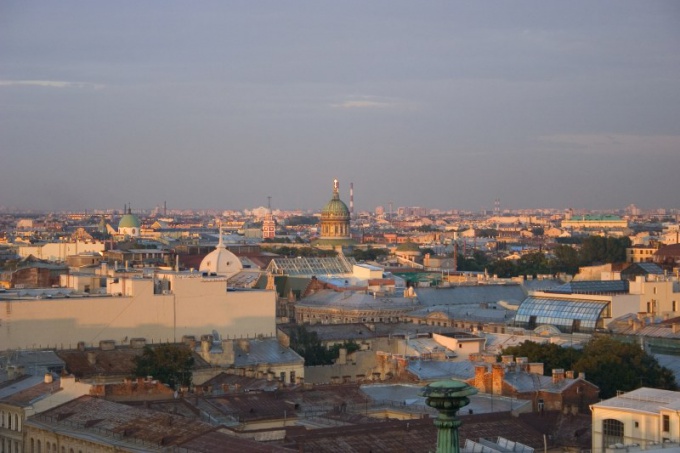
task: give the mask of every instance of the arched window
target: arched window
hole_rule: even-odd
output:
[[[42,441],[38,440],[36,442],[36,453],[42,453],[41,450],[41,442]]]
[[[622,444],[624,439],[624,423],[614,419],[604,419],[603,422],[602,433],[603,431],[603,449],[615,444],[620,443]]]
[[[20,419],[18,414],[15,414],[15,423],[14,423],[16,431],[21,431],[21,426]]]

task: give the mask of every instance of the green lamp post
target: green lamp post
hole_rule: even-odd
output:
[[[420,390],[419,395],[425,397],[427,405],[437,410],[440,413],[434,423],[438,429],[436,453],[460,453],[460,448],[458,430],[462,423],[456,416],[457,412],[463,407],[469,404],[470,401],[468,397],[477,393],[477,389],[461,381],[455,380],[445,380],[432,383]]]

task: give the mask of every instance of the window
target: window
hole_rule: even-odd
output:
[[[623,443],[624,429],[624,424],[618,420],[612,419],[604,419],[603,422],[603,449],[611,445],[618,443]]]
[[[670,430],[670,419],[669,415],[663,415],[662,418],[663,425],[663,429],[661,429],[665,432],[669,432]]]

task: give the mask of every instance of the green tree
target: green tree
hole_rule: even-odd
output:
[[[324,347],[319,338],[316,332],[308,330],[305,325],[298,325],[291,331],[290,338],[290,347],[304,358],[306,366],[325,365],[333,364],[338,357],[340,348],[345,348],[349,354],[361,348],[357,343],[351,340],[344,341],[344,343],[335,345],[330,348]]]
[[[512,261],[503,259],[499,259],[489,264],[488,270],[490,274],[495,275],[501,278],[509,278],[518,275],[517,267]]]
[[[534,252],[523,255],[517,262],[517,270],[519,274],[526,275],[533,275],[550,273],[550,267],[545,254],[539,251],[540,252]]]
[[[552,369],[558,369],[573,370],[575,364],[581,357],[582,351],[572,348],[565,348],[553,343],[538,343],[531,341],[524,341],[523,343],[503,349],[501,355],[512,355],[516,357],[527,357],[530,362],[544,363],[544,375],[548,376],[552,375]]]
[[[643,386],[671,390],[677,390],[677,386],[674,376],[671,371],[660,365],[656,359],[644,351],[636,344],[622,342],[606,336],[600,336],[592,339],[583,350],[583,354],[574,367],[575,371],[584,372],[589,380],[600,387],[600,398],[610,398],[616,395],[617,391],[630,391]]]
[[[501,355],[513,355],[517,357],[527,357],[530,362],[544,362],[544,375],[551,375],[556,368],[585,373],[587,380],[600,387],[600,398],[609,398],[615,396],[618,391],[630,391],[643,386],[671,390],[678,390],[674,376],[670,370],[661,366],[655,358],[644,351],[636,344],[622,342],[607,336],[596,336],[581,350],[568,347],[564,348],[554,344],[538,343],[526,341],[518,345],[502,349]]]
[[[631,245],[629,237],[620,238],[595,236],[591,236],[584,239],[579,255],[581,263],[585,265],[589,265],[601,263],[606,263],[625,262],[625,249]]]
[[[310,331],[303,325],[297,325],[292,331],[290,335],[290,347],[301,356],[305,359],[305,365],[310,366],[332,364],[332,360],[329,356],[328,351],[322,344],[316,332]]]
[[[579,264],[579,257],[576,249],[568,245],[557,245],[553,251],[554,256],[553,261],[553,269],[557,272],[565,272],[573,275],[578,272]]]
[[[365,250],[355,249],[348,255],[354,258],[358,261],[375,261],[382,257],[386,256],[389,252],[385,249],[377,248],[369,248]]]
[[[192,373],[191,369],[194,363],[194,359],[190,350],[186,347],[181,345],[167,344],[162,344],[155,346],[146,346],[141,356],[137,356],[134,360],[135,366],[134,372],[136,377],[151,376],[175,389],[179,386],[190,386],[192,378]]]

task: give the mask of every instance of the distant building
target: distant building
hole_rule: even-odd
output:
[[[141,222],[137,216],[131,213],[131,209],[129,207],[127,211],[121,218],[119,222],[118,229],[118,234],[124,237],[138,238],[141,234]]]
[[[339,182],[335,178],[333,190],[333,197],[325,206],[322,210],[321,217],[320,237],[316,240],[312,244],[319,247],[333,248],[340,246],[350,246],[355,244],[355,241],[351,238],[350,225],[351,216],[348,208],[344,202],[339,198]]]
[[[561,228],[582,229],[621,229],[628,228],[628,221],[617,216],[611,215],[584,215],[580,216],[574,216],[568,219],[563,220],[561,224]]]

